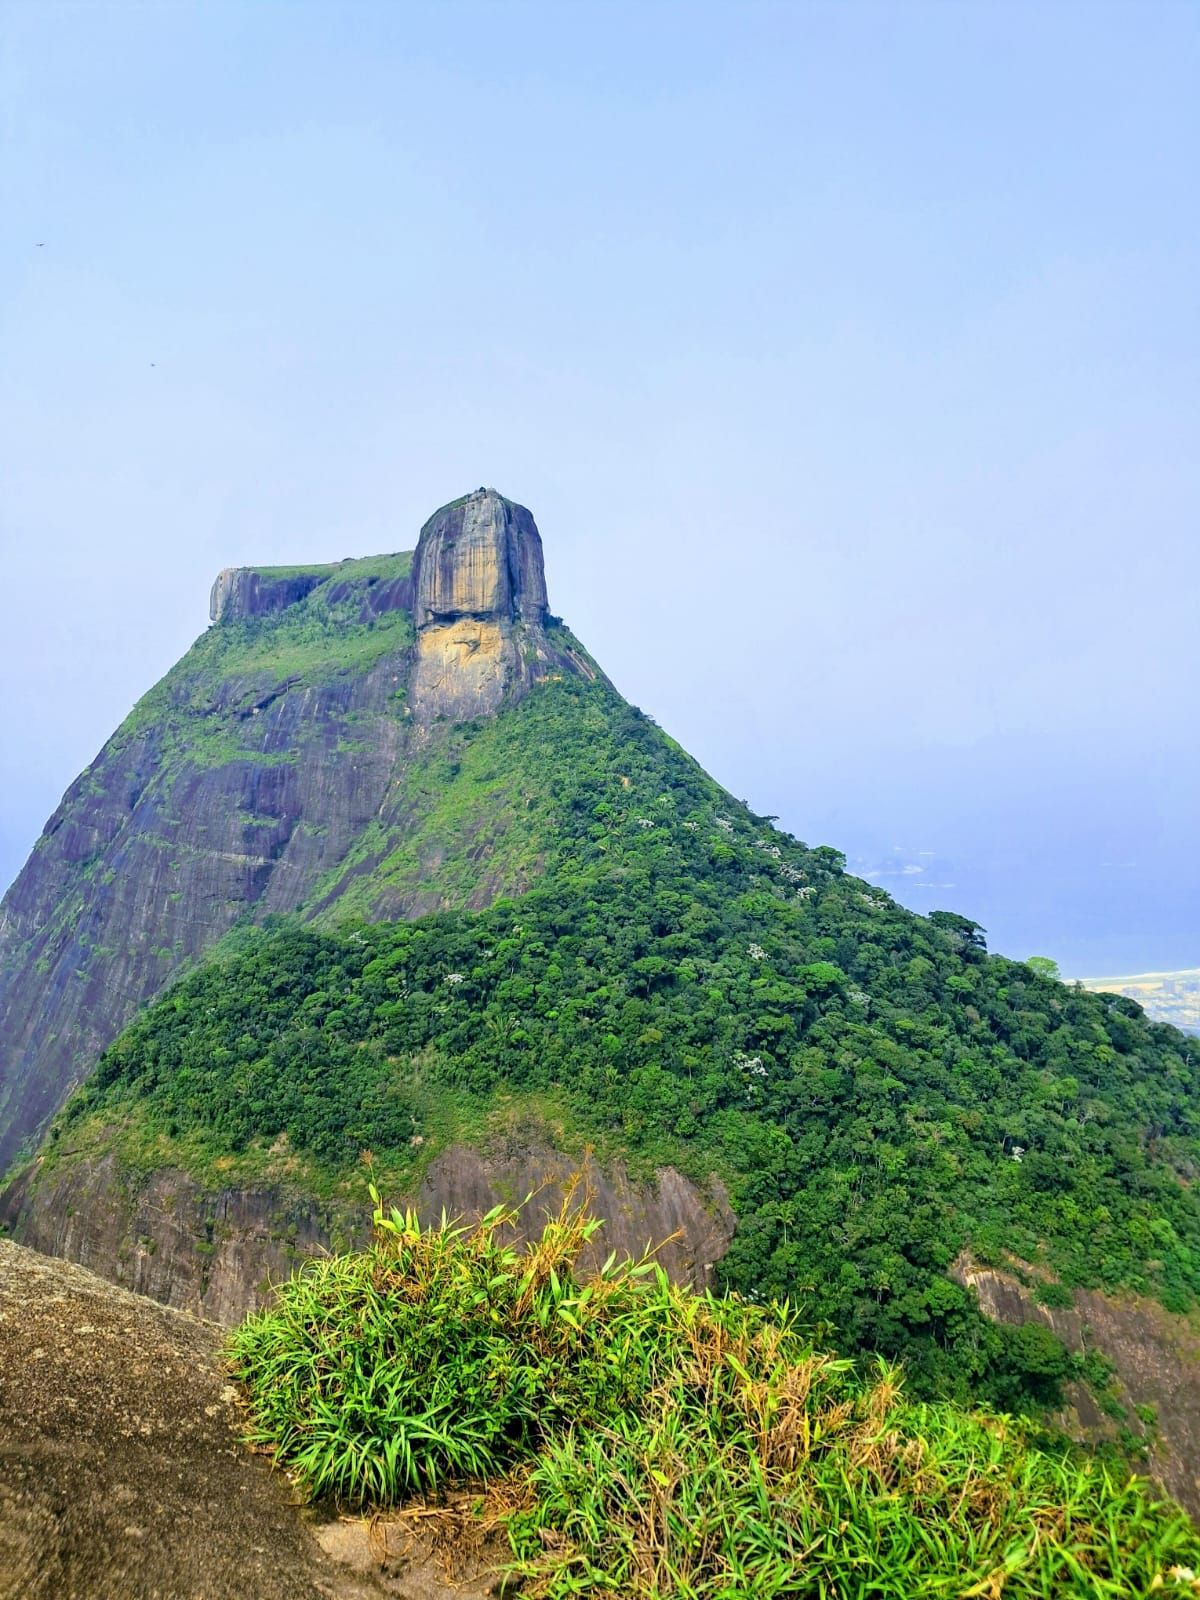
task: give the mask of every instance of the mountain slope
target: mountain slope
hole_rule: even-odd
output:
[[[1083,1285],[1155,1298],[1176,1317],[1192,1315],[1200,1289],[1200,1043],[1148,1021],[1130,1000],[1073,989],[986,951],[977,925],[949,912],[920,918],[846,872],[836,850],[806,847],[733,800],[670,739],[622,699],[546,609],[532,519],[495,495],[476,495],[430,521],[410,579],[396,570],[344,601],[335,575],[280,573],[218,581],[218,624],[112,742],[151,739],[159,761],[145,787],[193,784],[206,739],[220,743],[222,784],[256,767],[207,709],[230,680],[240,686],[238,737],[293,699],[265,766],[296,766],[300,808],[280,807],[280,848],[263,852],[262,890],[205,930],[210,943],[240,915],[241,925],[109,1047],[15,1191],[18,1228],[52,1202],[73,1162],[109,1160],[134,1189],[147,1172],[186,1172],[200,1193],[272,1183],[305,1197],[354,1196],[367,1149],[391,1191],[415,1193],[438,1153],[486,1128],[554,1119],[559,1144],[625,1160],[645,1176],[671,1165],[705,1188],[715,1173],[739,1218],[722,1281],[750,1296],[797,1295],[844,1347],[900,1355],[923,1392],[984,1396],[1004,1406],[1052,1405],[1075,1376],[1104,1384],[1103,1362],[1071,1358],[1041,1324],[1001,1329],[982,1319],[957,1262],[1022,1263],[1052,1302]],[[328,769],[367,786],[310,845],[304,842]],[[275,652],[248,702],[245,655]],[[364,713],[357,727],[329,709],[334,694]],[[400,610],[364,615],[385,583]],[[279,613],[232,617],[225,607],[260,607],[282,597]],[[305,853],[293,874],[283,870],[298,837]]]
[[[437,512],[422,531],[423,573],[408,554],[306,568],[222,572],[212,592],[213,626],[143,700],[68,791],[0,908],[0,1171],[38,1130],[137,1008],[237,923],[274,914],[326,910],[353,884],[356,902],[375,915],[405,915],[445,903],[484,903],[498,888],[521,889],[524,877],[503,878],[503,863],[446,870],[444,885],[429,857],[394,863],[364,885],[365,870],[386,862],[438,798],[441,719],[489,711],[548,672],[596,674],[584,651],[546,614],[540,538],[527,511],[484,491]],[[458,549],[469,581],[457,594],[446,587],[446,552]],[[447,673],[447,655],[466,657],[470,667]]]
[[[482,727],[459,730],[439,751],[445,782],[426,824],[444,838],[499,790],[510,798],[502,845],[513,869],[542,849],[541,877],[522,898],[402,924],[320,932],[287,925],[246,939],[184,981],[123,1034],[69,1108],[59,1138],[116,1119],[133,1166],[150,1164],[137,1145],[153,1140],[158,1162],[255,1169],[283,1133],[290,1159],[310,1158],[313,1184],[351,1174],[369,1147],[401,1187],[437,1147],[438,1108],[446,1095],[485,1104],[498,1093],[553,1094],[580,1135],[643,1160],[725,1178],[741,1223],[723,1272],[744,1293],[796,1294],[834,1324],[844,1343],[902,1354],[937,1386],[985,1378],[994,1398],[1014,1404],[1037,1373],[1011,1374],[1023,1351],[983,1336],[948,1268],[965,1243],[988,1259],[1010,1252],[1078,1282],[1149,1292],[1182,1309],[1200,1289],[1200,1210],[1187,1179],[1195,1169],[1200,1050],[1170,1029],[1147,1024],[1127,1001],[1071,990],[983,950],[973,925],[948,913],[923,920],[843,871],[835,851],[807,849],[734,803],[669,740],[603,684],[549,682]]]

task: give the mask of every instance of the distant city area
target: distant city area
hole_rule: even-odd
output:
[[[1082,978],[1078,980],[1088,990],[1120,993],[1139,1002],[1151,1018],[1170,1023],[1188,1032],[1200,1034],[1200,967],[1176,971],[1144,973],[1110,977]]]

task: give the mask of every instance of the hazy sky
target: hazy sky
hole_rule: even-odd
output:
[[[1196,711],[1200,582],[1200,196],[1200,7],[1194,4],[637,4],[105,3],[0,3],[0,544],[0,880],[11,880],[61,792],[134,702],[206,625],[208,585],[221,565],[316,560],[406,548],[433,507],[482,483],[530,505],[545,538],[550,598],[619,684],[736,792],[810,842],[831,842],[914,907],[962,909],[986,925],[993,949],[1056,955],[1070,973],[1200,964]]]

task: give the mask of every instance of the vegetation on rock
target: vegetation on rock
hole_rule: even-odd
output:
[[[597,1225],[567,1204],[524,1251],[503,1244],[502,1230],[516,1215],[498,1208],[475,1227],[422,1228],[412,1213],[376,1211],[377,1242],[364,1253],[312,1262],[232,1338],[232,1366],[250,1393],[254,1435],[311,1493],[373,1508],[471,1480],[500,1512],[521,1593],[557,1600],[592,1593],[699,1600],[986,1596],[1055,1600],[1199,1592],[1200,1539],[1180,1512],[1154,1501],[1147,1484],[1123,1480],[997,1414],[908,1401],[897,1372],[880,1361],[867,1377],[812,1344],[790,1313],[679,1289],[652,1263],[614,1265],[586,1282],[574,1270],[581,1245]]]

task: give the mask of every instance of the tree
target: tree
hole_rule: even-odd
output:
[[[949,936],[953,945],[961,955],[973,954],[986,952],[985,931],[979,924],[962,915],[946,911],[936,910],[929,913],[928,918],[930,923]]]
[[[1061,981],[1061,974],[1058,964],[1052,959],[1048,957],[1035,955],[1028,958],[1024,964],[1040,976],[1057,982]]]

